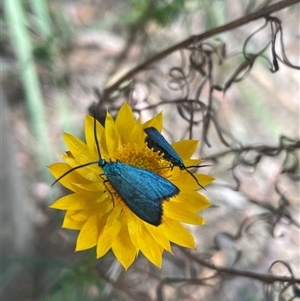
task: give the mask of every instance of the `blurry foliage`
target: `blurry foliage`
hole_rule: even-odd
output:
[[[123,21],[127,24],[146,23],[152,21],[156,23],[161,26],[166,26],[173,22],[178,16],[184,12],[186,2],[191,2],[184,0],[170,0],[172,1],[164,0],[147,0],[143,1],[137,0],[127,0],[127,4],[129,5],[129,12],[120,17]]]
[[[56,282],[47,292],[46,296],[41,300],[46,301],[63,301],[68,300],[77,301],[83,301],[81,300],[90,301],[95,300],[99,297],[97,292],[102,291],[106,283],[100,279],[98,275],[94,271],[94,261],[83,260],[72,267],[73,268],[63,270],[57,274],[55,278]],[[94,298],[93,296],[93,290],[96,291]]]

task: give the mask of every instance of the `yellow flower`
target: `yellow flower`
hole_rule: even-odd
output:
[[[195,242],[193,237],[190,233],[181,223],[197,225],[203,225],[206,221],[197,213],[210,205],[209,201],[202,195],[196,191],[199,187],[195,180],[187,172],[176,167],[171,170],[170,163],[152,149],[149,149],[144,141],[145,137],[144,128],[152,126],[161,131],[162,127],[162,113],[142,125],[140,118],[136,121],[128,104],[123,104],[115,120],[108,113],[105,122],[105,128],[97,122],[96,127],[96,133],[100,146],[101,157],[108,162],[119,162],[147,170],[163,177],[175,185],[181,191],[177,195],[163,202],[163,210],[162,223],[158,226],[151,225],[143,220],[133,213],[115,191],[107,180],[102,168],[97,164],[99,157],[94,132],[94,119],[90,116],[86,116],[85,125],[85,133],[86,143],[69,134],[64,133],[64,139],[69,151],[62,157],[66,163],[55,163],[48,167],[56,179],[76,166],[95,161],[95,164],[79,168],[62,177],[59,182],[73,192],[55,201],[51,208],[66,210],[63,227],[71,229],[80,230],[76,245],[76,251],[88,249],[96,246],[97,258],[102,257],[111,249],[125,269],[131,265],[140,251],[154,264],[160,268],[162,261],[162,255],[164,250],[172,252],[170,242],[189,248],[195,248]],[[190,158],[196,149],[198,141],[193,140],[187,140],[171,144],[187,166],[200,164],[202,160],[191,160]],[[213,181],[212,176],[201,174],[194,174],[203,187]]]

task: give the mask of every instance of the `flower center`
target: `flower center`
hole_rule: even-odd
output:
[[[166,178],[169,174],[170,168],[170,163],[163,159],[163,156],[158,154],[158,152],[154,152],[150,149],[144,144],[142,147],[137,144],[127,144],[122,147],[118,149],[114,157],[121,162],[127,164],[131,165],[151,171],[156,173]]]

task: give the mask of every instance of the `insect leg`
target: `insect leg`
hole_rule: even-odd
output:
[[[106,189],[109,193],[111,197],[113,202],[113,207],[114,205],[114,198],[112,193],[109,189],[105,183],[109,182],[107,178],[103,178],[104,175],[105,177],[105,174],[101,174],[99,175],[103,181],[103,185],[104,185]]]

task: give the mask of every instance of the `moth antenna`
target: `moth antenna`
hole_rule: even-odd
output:
[[[97,137],[96,122],[96,108],[94,108],[94,117],[93,115],[94,119],[94,137],[97,149],[98,154],[100,159],[102,159],[100,151],[99,142]]]
[[[66,172],[58,178],[55,181],[51,186],[53,186],[59,181],[67,175],[73,171],[78,169],[81,168],[94,164],[98,164],[99,161],[91,161],[93,162],[89,162],[75,167]]]
[[[197,165],[195,166],[189,166],[185,167],[185,169],[195,180],[199,186],[205,190],[206,190],[205,187],[202,186],[192,172],[187,169],[189,168],[193,168],[208,167],[213,165]]]
[[[185,168],[195,168],[208,167],[213,166],[211,165],[197,165],[195,166],[188,166]]]
[[[186,168],[184,169],[193,177],[196,182],[202,189],[206,190],[199,182],[198,180],[192,172]]]

